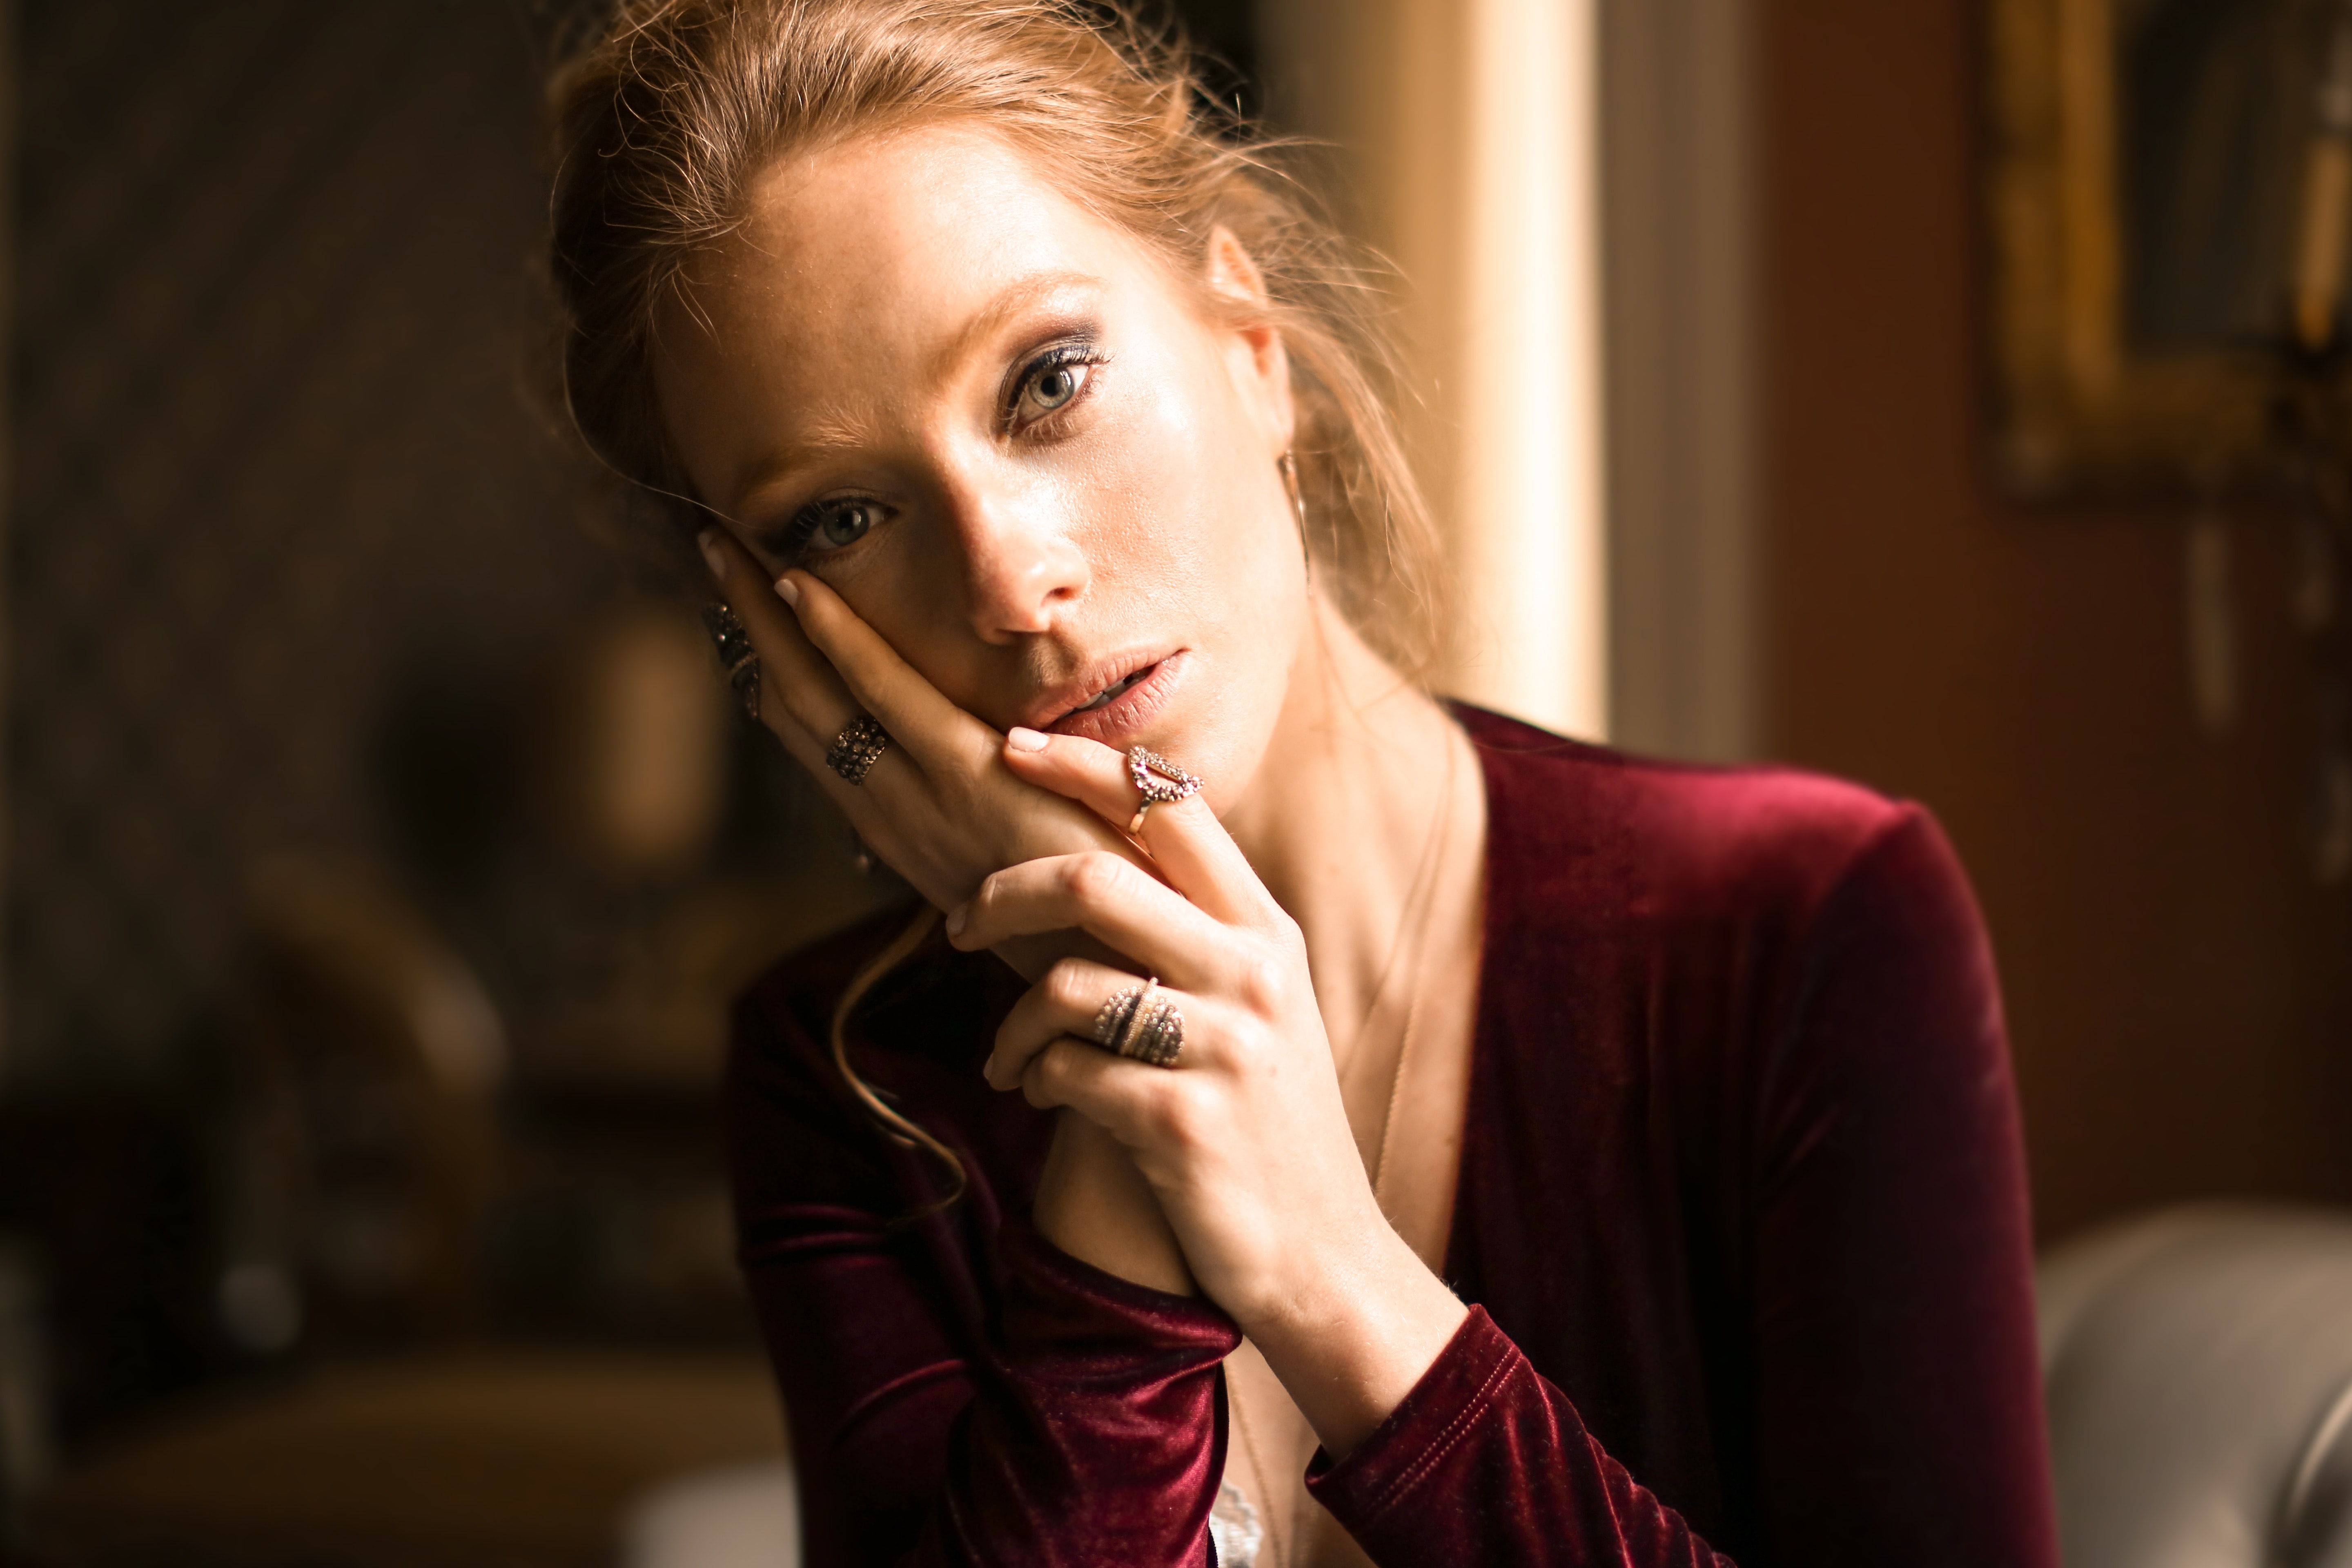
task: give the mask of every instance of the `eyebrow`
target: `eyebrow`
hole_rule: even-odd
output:
[[[934,381],[946,379],[982,342],[1002,330],[1006,322],[1056,293],[1080,289],[1099,289],[1103,279],[1084,274],[1062,271],[1037,274],[1008,286],[971,317],[932,361],[931,372]]]
[[[806,439],[790,445],[754,461],[732,487],[733,492],[725,514],[730,522],[745,522],[746,503],[802,469],[863,445],[865,431],[856,423],[829,421]]]
[[[1077,272],[1058,271],[1035,274],[1009,285],[968,319],[929,363],[928,379],[934,384],[949,378],[982,343],[1001,331],[1009,321],[1058,293],[1103,288],[1102,279]],[[825,420],[805,438],[782,449],[752,468],[734,488],[733,509],[740,513],[745,500],[771,488],[791,474],[864,444],[870,437],[862,424],[855,421]]]

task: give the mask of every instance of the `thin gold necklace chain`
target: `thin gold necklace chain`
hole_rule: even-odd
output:
[[[1446,736],[1447,763],[1445,785],[1429,845],[1423,851],[1426,882],[1416,888],[1416,898],[1421,903],[1415,932],[1415,981],[1425,979],[1429,930],[1435,903],[1435,891],[1445,864],[1458,758],[1450,727]],[[1377,1206],[1386,1215],[1385,1182],[1404,1077],[1424,984],[1416,982],[1409,991],[1397,1059],[1392,1073],[1370,1180]]]
[[[1416,968],[1425,966],[1429,918],[1435,902],[1435,886],[1445,858],[1458,760],[1450,731],[1446,738],[1447,762],[1445,784],[1391,951],[1351,1044],[1359,1045],[1376,1013],[1404,948],[1407,930],[1414,933]],[[1273,1550],[1276,1568],[1290,1568],[1290,1538],[1297,1521],[1295,1514],[1276,1529],[1276,1505],[1242,1398],[1230,1401],[1234,1426],[1262,1502],[1265,1542]],[[1416,984],[1408,994],[1404,1023],[1370,1176],[1376,1205],[1386,1215],[1385,1181],[1402,1088],[1423,987]]]
[[[1447,764],[1444,787],[1416,865],[1415,873],[1395,935],[1372,994],[1350,1041],[1350,1068],[1362,1059],[1361,1043],[1389,989],[1390,983],[1406,950],[1408,932],[1419,937],[1425,947],[1427,918],[1434,900],[1435,878],[1441,868],[1454,794],[1457,761],[1449,731],[1446,741]],[[1393,1110],[1405,1047],[1409,1046],[1417,990],[1408,1000],[1405,1030],[1391,1087],[1389,1111]],[[1391,1115],[1385,1115],[1371,1175],[1377,1194],[1385,1164]]]

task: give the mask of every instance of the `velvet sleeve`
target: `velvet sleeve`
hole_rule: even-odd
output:
[[[1072,1258],[1041,1239],[1021,1212],[1004,1215],[966,1146],[977,1179],[961,1205],[922,1215],[933,1183],[914,1156],[881,1139],[828,1080],[829,1068],[787,1009],[755,993],[739,1010],[729,1103],[741,1262],[786,1406],[810,1568],[861,1564],[1202,1564],[1210,1560],[1207,1523],[1223,1463],[1226,1423],[1220,1363],[1239,1341],[1231,1321],[1211,1305],[1133,1286]]]
[[[1962,870],[1934,820],[1914,806],[1875,840],[1839,885],[1814,923],[1789,1023],[1767,1043],[1759,1115],[1754,1297],[1761,1528],[1771,1562],[1846,1568],[1891,1563],[2055,1568],[2055,1537],[2034,1330],[2028,1187],[2004,1024],[1991,951]]]
[[[1570,1401],[1540,1376],[1485,1312],[1475,1307],[1446,1349],[1380,1429],[1337,1465],[1319,1451],[1307,1477],[1310,1492],[1382,1568],[1476,1563],[1654,1568],[1728,1568],[1675,1513],[1642,1487],[1587,1434]]]
[[[1727,1076],[1757,1086],[1739,1111],[1746,1227],[1744,1387],[1724,1404],[1755,1422],[1749,1564],[1988,1564],[2053,1568],[2054,1558],[2032,1332],[2028,1225],[2021,1148],[1995,978],[1976,909],[1950,849],[1926,814],[1907,809],[1857,854],[1798,932],[1759,1039],[1714,1042],[1713,1051],[1748,1055],[1755,1071]],[[1383,1568],[1481,1561],[1637,1568],[1726,1563],[1590,1436],[1573,1404],[1478,1310],[1382,1428],[1337,1464],[1318,1456],[1309,1487]]]

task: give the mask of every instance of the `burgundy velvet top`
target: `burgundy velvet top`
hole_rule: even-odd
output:
[[[1716,770],[1644,763],[1460,709],[1482,756],[1489,808],[1484,947],[1463,1155],[1444,1276],[1474,1310],[1391,1419],[1341,1461],[1317,1457],[1309,1489],[1380,1564],[1557,1563],[2053,1567],[2055,1557],[2033,1341],[2026,1191],[1996,977],[1978,912],[1950,847],[1926,812],[1841,784],[1779,769]],[[876,1133],[836,1080],[824,1043],[830,1004],[878,935],[868,927],[779,965],[740,1005],[730,1097],[742,1260],[786,1403],[814,1568],[849,1563],[1195,1564],[1213,1561],[1207,1525],[1227,1442],[1221,1363],[1238,1334],[1216,1307],[1121,1282],[1053,1248],[1026,1222],[1051,1122],[980,1077],[993,1028],[1023,984],[990,955],[921,954],[866,1002],[855,1028],[860,1069],[967,1161],[971,1194],[947,1212],[909,1217],[944,1184],[938,1163]]]

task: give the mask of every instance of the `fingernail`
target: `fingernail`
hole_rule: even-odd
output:
[[[775,592],[788,605],[796,606],[800,596],[800,591],[797,585],[789,576],[778,578],[774,585]]]
[[[1049,736],[1037,731],[1015,725],[1006,732],[1006,745],[1013,750],[1024,752],[1036,752],[1044,751],[1049,743]]]
[[[947,914],[945,924],[946,934],[951,939],[960,936],[968,923],[968,905],[960,905]]]
[[[716,531],[706,529],[698,534],[697,542],[712,575],[724,579],[725,563],[719,547]]]

